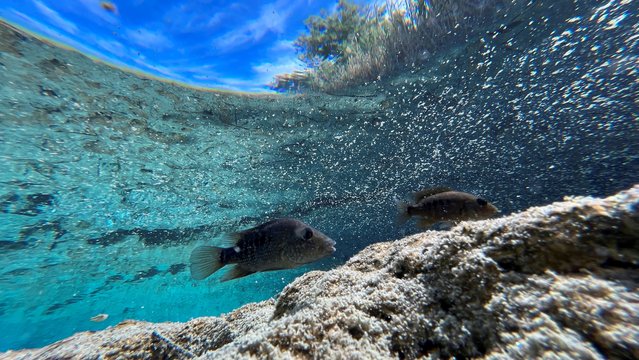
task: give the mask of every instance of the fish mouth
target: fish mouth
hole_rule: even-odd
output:
[[[330,253],[332,253],[336,251],[335,244],[336,246],[336,242],[333,240],[329,238],[327,238],[326,245],[328,251],[329,249]]]

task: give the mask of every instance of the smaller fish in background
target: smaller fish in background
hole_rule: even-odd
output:
[[[453,189],[445,187],[437,187],[427,189],[414,193],[414,200],[412,203],[398,202],[398,212],[397,221],[400,226],[405,223],[412,217],[418,218],[417,225],[421,228],[428,228],[435,224],[442,222],[454,223],[459,221],[487,219],[499,213],[498,209],[486,200],[465,192],[454,191]]]
[[[199,246],[192,251],[190,258],[190,267],[192,279],[201,280],[206,278],[226,265],[231,265],[229,271],[223,276],[222,281],[234,279],[246,276],[256,272],[294,268],[315,261],[332,254],[335,250],[335,242],[319,231],[298,220],[285,218],[271,221],[247,230],[229,234],[216,246]]]
[[[90,321],[95,322],[101,322],[106,320],[110,316],[107,314],[99,314],[90,318]]]
[[[101,1],[100,4],[101,8],[112,13],[117,14],[118,13],[117,8],[115,4],[109,1]]]

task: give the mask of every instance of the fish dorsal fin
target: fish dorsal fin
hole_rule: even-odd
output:
[[[455,191],[451,188],[447,187],[432,187],[434,188],[430,188],[426,189],[413,193],[414,201],[418,202],[427,197],[437,194],[450,191]]]
[[[231,248],[236,246],[239,241],[242,237],[242,232],[234,232],[232,233],[226,233],[221,236],[220,237],[215,239],[215,245],[220,247],[227,248]]]

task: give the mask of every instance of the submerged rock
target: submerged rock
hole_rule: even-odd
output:
[[[1,359],[53,358],[201,358],[206,359],[229,358],[392,358],[445,357],[529,358],[553,354],[566,358],[639,358],[639,186],[604,199],[578,197],[493,220],[462,223],[445,232],[429,231],[392,242],[372,244],[342,266],[328,272],[310,271],[286,287],[276,299],[248,305],[220,317],[200,318],[184,323],[152,323],[127,321],[99,332],[84,332],[40,349],[3,353]]]

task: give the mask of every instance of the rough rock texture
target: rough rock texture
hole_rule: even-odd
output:
[[[462,223],[447,232],[427,232],[396,241],[371,245],[341,267],[327,272],[310,272],[288,285],[276,299],[248,305],[221,317],[200,318],[184,323],[151,323],[128,321],[100,332],[79,334],[41,349],[4,353],[2,359],[53,358],[204,358],[390,358],[447,357],[528,358],[553,354],[565,358],[639,358],[639,190],[639,186],[604,199],[586,197],[574,198],[499,219]]]

